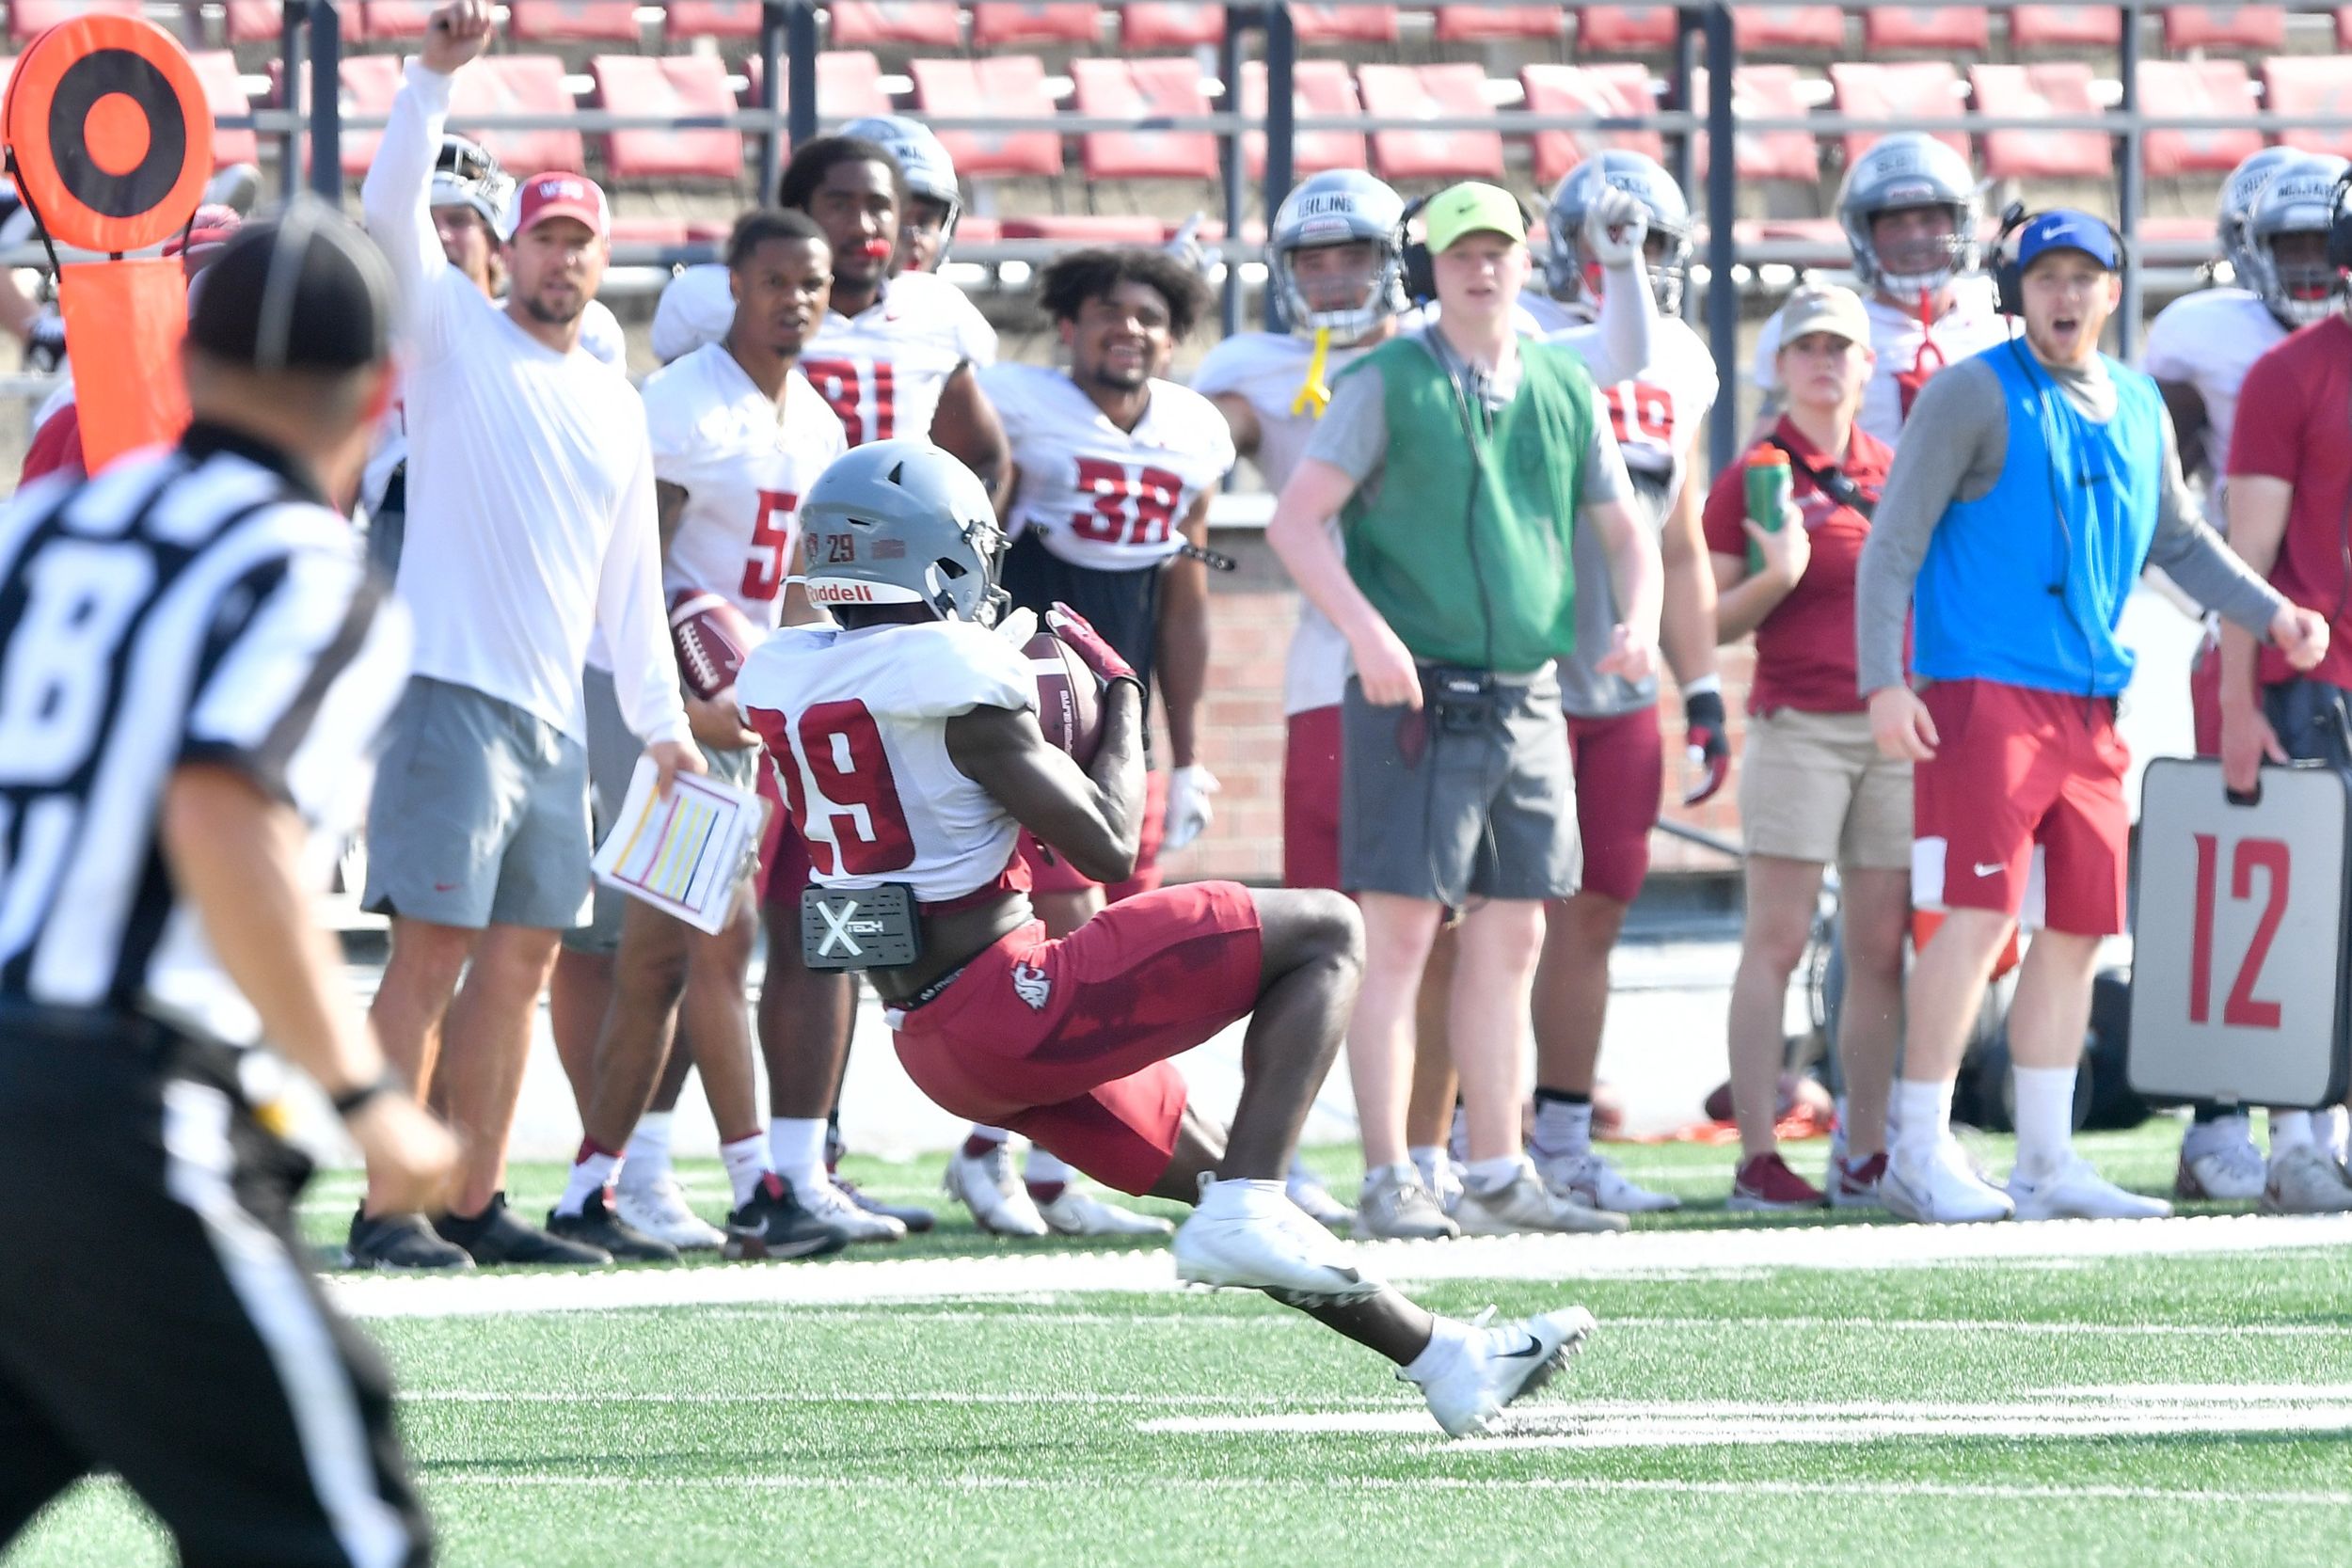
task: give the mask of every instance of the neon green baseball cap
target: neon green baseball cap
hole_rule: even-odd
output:
[[[1506,190],[1487,182],[1467,182],[1444,189],[1430,199],[1422,213],[1425,244],[1432,254],[1443,252],[1467,234],[1482,231],[1496,231],[1519,244],[1527,243],[1525,218],[1518,202]]]

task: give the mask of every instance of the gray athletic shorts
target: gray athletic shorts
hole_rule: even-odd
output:
[[[1420,710],[1372,706],[1352,676],[1343,693],[1340,880],[1344,891],[1386,893],[1458,907],[1471,897],[1538,900],[1569,897],[1580,885],[1581,859],[1572,773],[1556,671],[1550,665],[1530,675],[1508,676],[1424,669],[1424,705]],[[1486,683],[1484,696],[1440,696],[1441,684],[1454,675]]]
[[[367,910],[476,930],[489,924],[564,930],[585,919],[589,879],[586,763],[581,744],[532,715],[478,690],[424,677],[413,677],[389,725],[368,818]]]
[[[621,715],[612,673],[591,667],[583,671],[592,845],[602,844],[622,806],[643,748]],[[616,950],[628,895],[599,880],[592,888],[592,913],[588,923],[565,932],[564,946],[578,952],[608,956]],[[713,776],[745,790],[755,789],[758,750],[724,751],[713,748],[703,751]]]

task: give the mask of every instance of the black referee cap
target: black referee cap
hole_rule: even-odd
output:
[[[344,372],[380,361],[388,355],[394,298],[391,270],[373,242],[333,208],[313,197],[301,196],[271,220],[244,227],[196,281],[188,341],[197,348],[220,361],[262,371]]]

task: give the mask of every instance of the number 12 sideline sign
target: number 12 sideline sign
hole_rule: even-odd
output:
[[[2257,803],[2230,802],[2216,760],[2158,759],[2147,768],[2143,789],[2137,914],[2135,930],[2128,1078],[2134,1091],[2158,1101],[2205,1100],[2246,1105],[2313,1108],[2341,1101],[2346,1092],[2352,1022],[2347,1020],[2344,943],[2352,890],[2345,865],[2352,801],[2344,777],[2324,767],[2265,768]]]

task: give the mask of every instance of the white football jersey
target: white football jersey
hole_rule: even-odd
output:
[[[845,629],[831,626],[787,626],[765,641],[744,664],[736,689],[747,724],[760,736],[796,825],[807,844],[816,882],[833,888],[907,882],[922,903],[946,902],[980,890],[1005,871],[1014,854],[1019,825],[1004,808],[954,765],[946,742],[946,721],[981,706],[1035,710],[1035,679],[1024,652],[992,631],[964,621]]]
[[[880,439],[927,436],[945,385],[960,364],[986,367],[995,360],[996,334],[961,289],[932,273],[902,273],[891,278],[877,302],[853,318],[831,310],[803,353],[800,368],[840,418],[850,447]],[[665,363],[724,337],[735,309],[725,267],[713,263],[688,268],[664,290],[653,328],[653,350]]]
[[[1992,278],[1973,274],[1953,282],[1951,307],[1929,328],[1908,312],[1870,293],[1864,300],[1877,359],[1856,420],[1858,426],[1891,447],[1898,443],[1905,417],[1897,375],[1915,370],[1929,373],[1995,345],[2010,335],[2008,321],[1994,309]],[[1779,389],[1774,361],[1779,345],[1781,315],[1776,311],[1760,329],[1752,368],[1752,381],[1769,393]]]
[[[657,372],[643,388],[657,479],[686,490],[687,499],[664,562],[665,595],[687,590],[716,592],[732,601],[757,626],[773,628],[781,615],[784,585],[798,549],[800,499],[826,466],[847,449],[840,422],[797,369],[788,375],[782,403],[771,402],[723,345],[711,343]]]
[[[1009,363],[988,368],[980,381],[1004,423],[1019,480],[1005,531],[1013,537],[1034,528],[1052,553],[1075,565],[1101,570],[1134,570],[1168,560],[1184,542],[1178,529],[1201,496],[1214,490],[1234,465],[1235,451],[1225,418],[1203,395],[1179,384],[1153,378],[1144,414],[1131,433],[1118,428],[1062,370]]]
[[[2215,288],[2182,295],[2165,308],[2150,327],[2141,369],[2159,382],[2188,383],[2201,395],[2207,421],[2199,451],[2181,452],[2183,466],[2193,472],[2202,463],[2217,495],[2225,477],[2240,387],[2255,360],[2290,335],[2255,293],[2237,288]],[[2219,507],[2208,509],[2217,524],[2224,518]]]
[[[1652,497],[1662,515],[1686,478],[1688,451],[1693,433],[1702,430],[1720,388],[1712,356],[1689,324],[1678,317],[1659,317],[1652,325],[1652,361],[1635,376],[1596,387],[1631,478]],[[1597,323],[1579,323],[1547,340],[1577,350],[1591,365],[1601,328]]]

